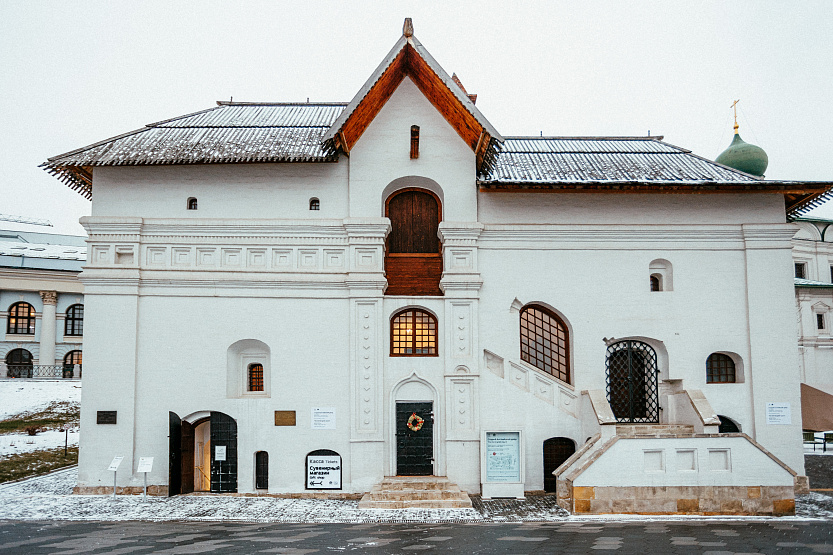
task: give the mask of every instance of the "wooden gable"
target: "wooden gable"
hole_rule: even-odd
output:
[[[478,170],[494,159],[494,141],[503,142],[502,138],[473,105],[469,97],[442,69],[412,35],[408,35],[407,22],[405,33],[379,67],[329,130],[328,139],[333,141],[335,147],[348,154],[370,124],[406,76],[410,77],[422,93],[452,127],[476,155]]]

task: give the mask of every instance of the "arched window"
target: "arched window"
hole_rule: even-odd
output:
[[[650,277],[651,291],[673,291],[673,269],[670,261],[663,259],[654,259],[649,265],[649,273]]]
[[[35,310],[29,303],[23,302],[19,302],[12,305],[9,310],[7,325],[7,334],[35,334]]]
[[[255,452],[255,489],[268,489],[268,452],[262,451]]]
[[[726,354],[718,353],[712,353],[707,359],[706,363],[707,375],[707,383],[736,383],[736,373],[735,364],[732,358]]]
[[[66,312],[65,325],[65,330],[64,335],[71,336],[79,336],[83,335],[83,326],[84,306],[81,304],[76,304],[69,307]]]
[[[198,208],[198,203],[197,198],[193,197],[189,197],[187,201],[187,209],[190,210],[197,210]]]
[[[521,310],[520,317],[520,331],[521,359],[567,383],[570,383],[569,360],[569,340],[567,327],[561,319],[551,311],[542,306],[536,305],[528,305]]]
[[[7,377],[20,378],[28,378],[32,377],[33,369],[33,364],[32,355],[28,350],[19,348],[11,350],[7,354],[5,360],[7,368]]]
[[[652,274],[650,277],[650,290],[653,292],[662,290],[661,285],[661,276],[658,274]]]
[[[718,415],[719,420],[720,422],[718,430],[718,433],[739,433],[740,429],[736,422],[731,419],[727,417],[722,415]]]
[[[437,356],[437,323],[435,317],[428,312],[417,309],[406,309],[396,314],[393,318],[391,324],[391,356]]]
[[[321,210],[320,209],[320,200],[314,197],[309,200],[309,209],[313,211]]]
[[[255,363],[248,366],[248,391],[255,392],[260,392],[264,391],[264,369],[262,364]]]
[[[72,378],[75,364],[79,366],[79,378],[80,376],[80,368],[82,364],[82,350],[74,350],[67,352],[63,359],[63,378]]]

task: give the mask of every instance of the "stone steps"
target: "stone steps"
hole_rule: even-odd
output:
[[[364,495],[359,503],[359,509],[365,509],[373,508],[386,509],[421,508],[472,508],[472,503],[467,494],[445,477],[429,476],[396,476],[385,477],[381,483],[374,485],[370,492]]]
[[[694,426],[690,425],[668,424],[616,424],[616,435],[627,437],[643,436],[658,437],[670,437],[691,435],[695,433]]]

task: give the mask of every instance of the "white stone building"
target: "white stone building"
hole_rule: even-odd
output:
[[[81,377],[84,308],[83,287],[78,277],[87,254],[85,237],[0,229],[0,325],[5,335],[0,344],[0,378],[39,377]]]
[[[140,457],[155,457],[148,480],[160,494],[202,490],[289,494],[331,489],[338,494],[361,494],[391,475],[443,475],[468,492],[500,497],[556,488],[556,466],[563,505],[579,512],[791,512],[794,484],[803,476],[790,241],[796,229],[784,218],[824,192],[830,183],[767,181],[706,160],[654,137],[505,137],[492,127],[463,88],[427,52],[407,26],[401,38],[349,104],[219,102],[217,107],[161,122],[48,160],[48,169],[92,201],[92,215],[81,220],[89,234],[89,258],[81,278],[86,288],[85,375],[78,492],[104,492],[114,477],[106,470],[113,456],[125,456],[117,478],[127,492],[142,485],[136,466]],[[740,433],[718,434],[718,413],[736,425]]]

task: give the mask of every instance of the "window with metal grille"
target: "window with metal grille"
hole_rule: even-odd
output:
[[[198,203],[197,198],[191,197],[187,199],[187,209],[190,210],[197,210],[198,208]]]
[[[736,373],[735,364],[730,356],[720,353],[712,353],[707,359],[706,363],[707,371],[707,383],[736,383]]]
[[[64,366],[82,365],[82,350],[72,350],[65,355],[63,359]]]
[[[314,197],[310,199],[309,204],[309,209],[315,211],[320,210],[320,200]]]
[[[263,365],[258,363],[248,365],[248,391],[255,392],[260,392],[264,391],[264,372]]]
[[[69,307],[66,312],[65,323],[65,330],[64,335],[71,336],[79,336],[83,335],[83,326],[84,306],[81,304],[76,304]]]
[[[806,263],[794,263],[795,273],[795,278],[806,279]]]
[[[435,317],[430,313],[417,309],[406,309],[396,314],[391,321],[391,356],[437,356],[437,323]]]
[[[264,451],[260,451],[255,454],[255,489],[268,489],[268,453]]]
[[[569,360],[569,344],[567,327],[561,319],[551,311],[542,306],[536,305],[529,305],[522,309],[520,315],[520,333],[521,359],[565,382],[570,383]]]
[[[11,350],[7,354],[5,360],[7,368],[7,377],[22,378],[32,378],[33,362],[32,354],[28,350],[19,348]]]
[[[14,303],[10,308],[7,323],[7,334],[34,334],[36,317],[34,308],[29,303],[23,302]]]

